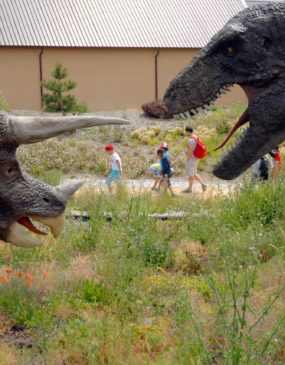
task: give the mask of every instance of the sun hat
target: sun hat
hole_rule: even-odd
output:
[[[160,144],[160,148],[168,149],[168,145],[167,142],[163,142]]]
[[[113,151],[113,145],[111,144],[109,144],[105,146],[105,151]]]

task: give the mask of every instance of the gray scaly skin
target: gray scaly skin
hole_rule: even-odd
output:
[[[11,135],[8,122],[7,115],[0,112],[0,134],[1,138],[0,151],[0,239],[5,240],[7,234],[7,230],[10,224],[18,218],[22,216],[32,215],[47,216],[55,216],[61,214],[64,210],[64,205],[54,194],[51,187],[46,185],[22,172],[16,157],[16,150],[18,146]]]
[[[18,220],[25,219],[35,218],[46,219],[52,217],[58,217],[63,213],[68,199],[83,183],[82,181],[69,182],[56,187],[49,186],[43,183],[23,172],[17,160],[16,153],[17,148],[22,144],[35,143],[75,129],[96,126],[96,125],[129,124],[126,120],[117,118],[97,117],[93,116],[57,117],[52,118],[44,117],[32,118],[34,117],[18,117],[8,116],[6,113],[0,112],[0,240],[7,242],[9,230],[13,225],[18,224],[24,229],[22,224]],[[24,241],[22,247],[33,247],[32,245],[26,246]]]
[[[217,177],[228,180],[235,178],[247,169],[258,159],[285,140],[285,4],[275,3],[246,9],[235,16],[219,31],[199,54],[171,83],[164,96],[162,112],[159,116],[172,116],[181,113],[191,117],[206,108],[233,84],[241,85],[247,95],[249,104],[248,109],[237,123],[237,127],[249,121],[249,127],[237,144],[221,161],[214,169],[214,173]]]

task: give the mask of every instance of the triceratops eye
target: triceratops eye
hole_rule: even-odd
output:
[[[234,55],[235,53],[235,49],[233,47],[229,46],[228,46],[225,51],[226,56],[230,57]]]
[[[1,175],[5,177],[6,178],[10,178],[14,176],[18,171],[18,166],[16,162],[7,162],[2,165],[0,171]]]

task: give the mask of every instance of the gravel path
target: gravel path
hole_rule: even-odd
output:
[[[210,179],[205,173],[203,177],[207,185],[207,193],[202,195],[210,196],[227,195],[233,192],[237,188],[238,184],[237,182],[230,182],[220,181],[217,179]],[[87,175],[80,175],[75,178],[83,179],[85,182],[80,194],[91,190],[98,191],[103,191],[107,190],[106,185],[104,179],[99,179],[93,176]],[[154,181],[153,179],[139,179],[135,180],[129,179],[124,179],[123,183],[130,191],[136,193],[146,191],[150,191],[153,185]],[[172,181],[172,186],[175,193],[179,194],[187,187],[187,183],[186,179],[174,178]],[[196,194],[202,194],[201,185],[195,182],[194,184],[193,191]]]

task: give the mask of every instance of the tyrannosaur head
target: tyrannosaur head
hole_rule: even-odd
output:
[[[169,115],[184,114],[189,117],[208,107],[213,102],[233,84],[238,84],[243,88],[248,98],[249,106],[231,132],[227,139],[242,125],[249,122],[249,127],[239,140],[237,145],[230,151],[214,169],[214,175],[224,179],[232,179],[238,176],[257,160],[285,139],[285,80],[284,76],[285,66],[285,4],[272,4],[245,9],[229,21],[212,39],[200,53],[171,83],[164,97],[164,107]]]
[[[16,151],[19,145],[38,142],[55,136],[65,132],[81,128],[100,125],[121,124],[129,124],[126,120],[115,118],[93,117],[95,116],[57,117],[50,118],[44,117],[14,117],[0,112],[0,240],[22,247],[34,247],[43,244],[40,240],[34,238],[30,233],[32,232],[39,235],[46,234],[34,226],[33,221],[37,221],[50,228],[51,232],[55,237],[59,235],[64,228],[64,212],[67,201],[76,190],[84,183],[81,181],[66,182],[56,187],[49,186],[33,178],[22,171],[16,157]]]

